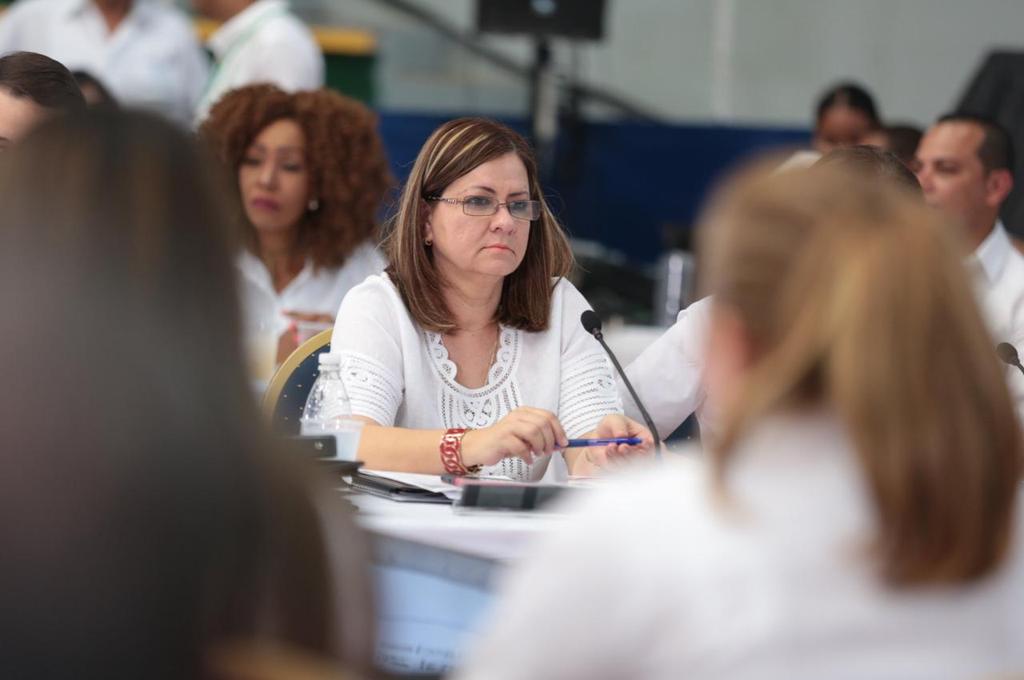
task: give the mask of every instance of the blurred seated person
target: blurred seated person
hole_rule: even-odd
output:
[[[160,0],[18,0],[0,17],[0,53],[16,50],[29,50],[51,56],[72,69],[85,70],[99,78],[127,105],[150,109],[168,117],[181,125],[188,125],[207,79],[208,66],[191,22],[185,14],[171,3]]]
[[[863,144],[875,146],[893,153],[905,164],[909,167],[913,167],[918,145],[923,135],[923,131],[919,127],[908,124],[896,124],[894,125],[886,125],[871,132],[863,139]]]
[[[319,89],[325,85],[325,65],[323,53],[312,31],[291,11],[287,0],[190,0],[194,11],[220,24],[206,42],[217,63],[211,74],[193,117],[197,126],[203,123],[211,108],[227,93],[235,89],[261,83],[274,85],[288,92]]]
[[[238,89],[223,97],[199,131],[234,177],[246,244],[237,262],[241,274],[243,307],[248,335],[270,334],[275,339],[277,364],[284,360],[304,338],[331,326],[344,294],[368,276],[383,271],[384,261],[377,248],[379,210],[393,183],[374,114],[361,103],[328,90],[288,93],[267,84]]]
[[[702,436],[713,436],[717,427],[717,417],[708,401],[704,375],[706,343],[710,322],[711,300],[707,296],[693,303],[679,313],[676,323],[641,353],[625,370],[661,435],[668,437],[692,414],[696,414]],[[922,191],[915,175],[893,154],[874,147],[859,145],[834,149],[817,160],[811,167],[841,169],[870,182],[876,182],[906,191],[916,199],[921,199]],[[627,415],[639,419],[639,410],[622,385],[620,391]],[[799,169],[794,167],[782,172],[789,172]]]
[[[87,71],[79,70],[73,70],[72,74],[80,89],[86,101],[87,106],[92,107],[101,107],[118,108],[118,102],[105,85],[97,78]]]
[[[813,134],[813,149],[823,155],[838,147],[851,146],[864,143],[866,136],[881,126],[878,111],[873,98],[866,89],[856,83],[849,82],[836,85],[825,92],[820,98],[815,111],[815,124]]]
[[[85,109],[85,100],[71,73],[60,63],[40,54],[29,52],[16,52],[0,57],[0,150],[5,149],[23,137],[36,125],[51,115],[57,113],[76,113]]]
[[[353,289],[341,304],[332,339],[332,352],[340,354],[353,415],[366,421],[358,456],[371,468],[437,474],[448,472],[507,476],[517,480],[564,479],[566,474],[590,475],[609,461],[651,446],[646,429],[623,417],[611,365],[596,340],[583,329],[579,318],[589,305],[566,278],[573,261],[565,234],[543,199],[532,150],[520,135],[495,121],[467,117],[446,123],[433,132],[418,154],[385,241],[388,269]],[[641,447],[614,446],[565,450],[568,438],[588,435],[643,438]]]
[[[564,509],[572,512],[513,573],[484,638],[474,643],[460,680],[539,678],[996,678],[1024,667],[1024,528],[1020,485],[1024,447],[1004,381],[951,235],[920,202],[883,184],[828,170],[743,177],[717,196],[700,229],[699,259],[704,283],[713,294],[706,376],[723,420],[710,458],[679,459],[608,482]]]
[[[305,655],[368,666],[372,648],[346,642],[366,639],[373,617],[360,604],[369,585],[355,526],[341,508],[331,508],[331,540],[345,541],[347,560],[328,567],[317,511],[328,509],[288,458],[272,448],[251,399],[238,353],[238,317],[232,243],[211,166],[188,138],[162,119],[143,114],[95,111],[46,122],[0,161],[0,234],[0,310],[17,323],[0,346],[0,373],[5,377],[0,415],[0,627],[0,676],[7,678],[220,678],[207,664],[223,646],[283,647]]]

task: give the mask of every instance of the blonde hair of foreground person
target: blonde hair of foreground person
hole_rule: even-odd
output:
[[[715,295],[715,306],[737,316],[747,335],[753,358],[738,398],[729,405],[712,461],[719,482],[726,485],[733,448],[749,428],[772,412],[828,403],[849,431],[877,514],[875,545],[884,579],[895,585],[967,583],[994,571],[1007,550],[1022,467],[1021,434],[994,349],[968,285],[952,226],[938,223],[934,214],[906,193],[835,170],[820,168],[768,176],[754,172],[724,190],[713,202],[699,236],[705,287]]]
[[[1024,590],[1020,514],[1021,438],[1002,372],[974,302],[954,238],[918,200],[878,182],[816,168],[765,176],[758,168],[730,182],[706,211],[699,234],[701,281],[713,296],[704,376],[722,423],[710,458],[677,459],[623,476],[584,495],[514,571],[485,636],[474,642],[459,680],[525,680],[532,677],[585,678],[959,678],[1018,668],[1024,659],[1019,643],[1024,619],[1016,604]]]

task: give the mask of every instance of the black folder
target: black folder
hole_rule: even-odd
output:
[[[351,486],[358,491],[400,502],[411,502],[449,504],[453,501],[442,493],[432,491],[387,478],[357,473],[352,476]]]

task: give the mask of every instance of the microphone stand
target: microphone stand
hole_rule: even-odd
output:
[[[613,363],[615,368],[622,379],[630,395],[636,404],[654,440],[655,452],[655,458],[661,459],[661,440],[652,420],[646,410],[616,357],[603,338],[603,334],[600,328],[596,328],[590,331],[593,336],[600,344]]]

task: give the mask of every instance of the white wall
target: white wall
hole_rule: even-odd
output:
[[[816,95],[829,84],[843,78],[857,78],[875,92],[886,118],[927,122],[954,103],[982,58],[993,47],[1024,49],[1024,0],[608,0],[607,39],[601,44],[578,48],[579,73],[585,81],[622,95],[670,120],[807,125]],[[474,59],[413,22],[371,0],[293,0],[298,10],[313,19],[372,28],[380,35],[379,103],[386,108],[431,111],[467,110],[494,113],[523,113],[526,108],[526,86],[519,80]],[[475,17],[474,0],[417,0],[417,4],[472,32]],[[491,38],[486,42],[526,65],[532,50],[524,38]],[[567,44],[556,45],[556,61],[567,71],[573,56]]]

